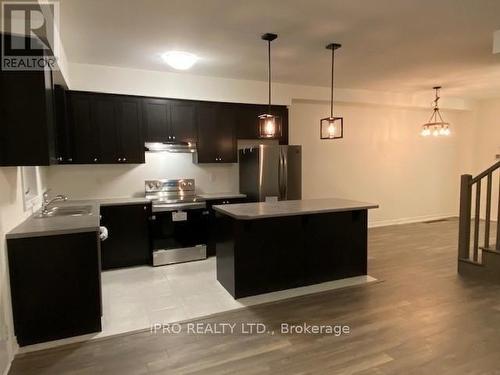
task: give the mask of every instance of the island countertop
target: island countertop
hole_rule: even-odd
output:
[[[324,213],[352,211],[371,209],[378,208],[378,204],[369,203],[337,198],[327,198],[323,199],[315,199],[295,200],[272,202],[242,203],[242,204],[217,205],[212,207],[217,211],[238,220],[250,220],[277,217],[315,214]]]

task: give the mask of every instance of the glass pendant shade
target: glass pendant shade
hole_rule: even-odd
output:
[[[320,139],[338,139],[343,138],[343,117],[329,117],[321,119],[320,124]]]
[[[281,121],[281,117],[269,114],[263,114],[259,116],[259,138],[277,138],[281,137],[281,128],[282,130]]]

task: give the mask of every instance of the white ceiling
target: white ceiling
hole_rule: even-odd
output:
[[[188,73],[194,74],[256,80],[267,80],[266,55],[266,43],[259,38],[263,32],[275,32],[280,36],[273,44],[273,79],[280,82],[312,85],[329,86],[330,53],[323,47],[333,41],[344,44],[336,56],[336,79],[338,87],[401,92],[426,91],[436,84],[444,86],[443,94],[473,98],[500,97],[500,54],[493,54],[493,33],[500,28],[500,0],[228,0],[61,0],[61,34],[69,62],[75,62],[164,71],[172,70],[161,61],[160,54],[171,49],[184,50],[198,54],[201,59]]]

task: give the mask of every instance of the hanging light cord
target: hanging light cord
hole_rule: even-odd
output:
[[[333,118],[333,99],[334,81],[334,54],[335,52],[333,47],[332,50],[332,60],[331,79],[331,116],[329,117]]]
[[[268,81],[269,89],[268,87],[269,93],[268,113],[269,114],[271,114],[271,42],[272,41],[268,40]]]
[[[444,121],[440,113],[439,109],[438,102],[440,98],[439,93],[439,88],[435,88],[435,92],[434,107],[433,112],[428,122],[429,123],[437,123],[438,121],[438,116],[441,123],[444,123]]]

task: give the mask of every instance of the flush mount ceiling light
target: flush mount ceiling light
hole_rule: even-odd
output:
[[[320,119],[320,139],[338,139],[343,138],[343,117],[335,117],[333,109],[334,100],[333,92],[334,94],[334,64],[335,50],[341,47],[341,44],[331,43],[326,46],[326,48],[332,51],[331,78],[331,85],[330,116],[326,118]]]
[[[195,64],[198,59],[198,57],[192,53],[180,51],[170,51],[162,54],[162,59],[170,66],[175,69],[180,70],[186,70],[191,68]]]
[[[271,42],[277,38],[277,34],[267,33],[262,35],[261,39],[268,42],[268,93],[269,97],[268,104],[268,112],[259,116],[259,138],[276,138],[281,136],[281,120],[278,116],[271,114]]]
[[[433,112],[428,122],[423,125],[422,126],[421,136],[428,136],[432,135],[437,137],[438,136],[449,136],[451,133],[449,126],[450,124],[444,121],[440,113],[438,102],[440,98],[439,93],[441,86],[436,86],[432,88],[435,90],[435,95]]]

